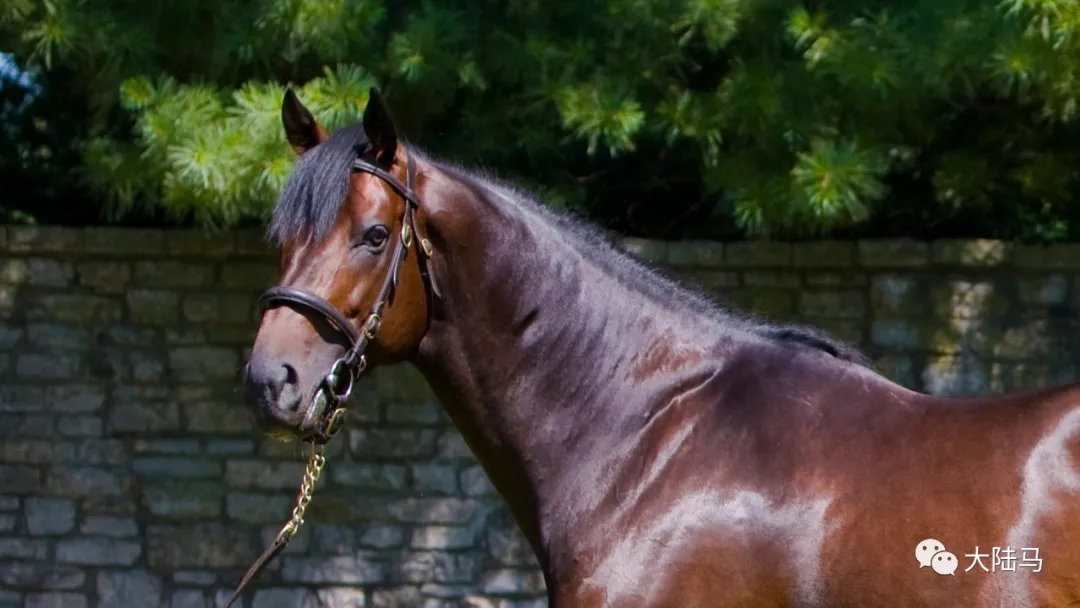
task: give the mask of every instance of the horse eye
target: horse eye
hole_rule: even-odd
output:
[[[368,229],[364,234],[362,240],[363,245],[374,249],[378,249],[385,245],[389,235],[389,231],[385,225],[377,225]]]

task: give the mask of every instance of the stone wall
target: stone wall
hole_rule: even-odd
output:
[[[288,515],[304,463],[298,448],[258,437],[239,399],[239,373],[256,326],[255,297],[276,277],[275,259],[254,232],[211,235],[181,231],[0,227],[0,607],[54,608],[164,606],[183,608],[217,605]],[[1024,247],[984,241],[962,242],[662,243],[625,240],[627,249],[741,305],[771,317],[810,322],[864,347],[886,374],[911,387],[934,392],[1001,391],[1072,379],[1077,368],[1080,246]],[[483,473],[418,376],[406,368],[380,371],[359,387],[347,432],[330,444],[327,471],[301,533],[245,604],[261,607],[464,606],[518,608],[543,606],[543,583],[530,552]]]

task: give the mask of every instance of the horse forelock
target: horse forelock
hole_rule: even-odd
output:
[[[358,150],[368,139],[361,124],[353,124],[338,131],[326,141],[314,147],[300,156],[276,203],[268,228],[268,238],[279,247],[303,238],[319,241],[329,233],[348,194],[352,166],[357,156]]]

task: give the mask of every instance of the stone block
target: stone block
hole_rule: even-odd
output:
[[[203,591],[192,589],[181,589],[173,592],[169,602],[169,608],[214,608],[208,597]]]
[[[5,324],[0,324],[0,350],[6,351],[12,349],[22,341],[25,332],[22,327],[6,324],[6,322],[0,322]]]
[[[39,560],[45,560],[48,556],[48,545],[45,540],[5,536],[0,538],[0,559]]]
[[[856,249],[854,242],[838,241],[795,242],[792,247],[792,259],[794,267],[807,268],[844,268],[854,265]]]
[[[83,249],[83,236],[80,230],[66,227],[54,226],[48,226],[10,225],[7,232],[8,250],[13,252],[46,253],[77,253]]]
[[[805,317],[848,319],[862,318],[866,311],[866,302],[863,292],[855,290],[844,290],[814,291],[806,290],[799,294],[798,312]]]
[[[210,586],[216,583],[218,577],[216,573],[212,571],[190,570],[181,570],[173,573],[173,582],[178,585]]]
[[[59,417],[57,421],[57,431],[61,436],[70,437],[97,437],[102,435],[103,431],[103,424],[102,420],[99,416],[89,415],[69,415]]]
[[[929,262],[929,245],[925,242],[906,239],[870,239],[857,242],[857,248],[859,265],[864,267],[881,268],[911,267],[924,266]]]
[[[254,441],[247,439],[211,439],[206,442],[206,452],[210,454],[221,455],[249,455],[254,453],[255,447]]]
[[[188,457],[137,457],[132,462],[132,469],[138,476],[158,478],[173,478],[182,479],[216,477],[221,475],[221,465],[219,461],[206,458]]]
[[[0,563],[0,587],[21,590],[59,590],[76,589],[82,587],[86,579],[86,575],[82,569],[73,566],[61,565],[50,562],[36,562],[23,561]]]
[[[407,587],[377,588],[372,592],[371,601],[372,608],[395,608],[416,607],[429,608],[424,605],[424,600],[418,588],[414,586]]]
[[[404,490],[406,486],[406,468],[400,465],[388,464],[370,464],[347,462],[342,462],[330,469],[330,478],[337,484],[364,489],[395,492]]]
[[[275,249],[268,241],[266,237],[265,231],[258,229],[239,229],[235,231],[236,255],[244,257],[253,257],[268,260],[273,258],[275,253]]]
[[[969,280],[950,277],[945,280],[938,279],[931,287],[928,300],[933,318],[942,319],[970,319],[994,317],[1005,313],[1009,307],[1009,300],[993,281],[987,280]]]
[[[359,458],[429,458],[435,455],[438,438],[438,431],[431,429],[384,429],[371,428],[367,429],[353,429],[349,431],[349,446],[352,453]]]
[[[214,266],[210,264],[200,263],[181,262],[173,260],[159,260],[157,261],[137,261],[134,265],[134,282],[139,286],[154,288],[183,288],[210,287],[214,281]]]
[[[476,544],[476,535],[469,527],[440,526],[421,526],[413,529],[410,546],[415,549],[428,550],[453,550],[470,548]]]
[[[25,500],[25,514],[27,529],[31,535],[57,535],[66,534],[75,528],[76,504],[71,500],[30,497]]]
[[[142,229],[96,226],[86,228],[84,232],[85,242],[85,248],[88,253],[103,254],[119,256],[150,255],[161,254],[164,250],[163,245],[166,231],[158,229]]]
[[[214,402],[206,401],[192,402],[184,400],[184,405],[188,431],[201,433],[252,433],[255,428],[251,413],[239,402]]]
[[[497,596],[504,595],[526,595],[543,593],[546,587],[540,572],[536,570],[501,569],[485,572],[482,576],[479,583],[479,589],[484,593]]]
[[[1009,244],[1003,241],[984,239],[961,240],[957,239],[943,239],[931,243],[931,257],[933,262],[938,265],[959,266],[995,266],[1003,264],[1008,260]]]
[[[244,294],[230,293],[199,293],[187,295],[183,303],[183,315],[186,320],[196,323],[202,323],[211,322],[241,324],[247,326],[254,326],[251,320],[252,312],[254,306],[252,298]]]
[[[411,465],[412,488],[421,495],[431,494],[444,495],[454,495],[458,493],[457,474],[455,467],[449,465],[429,463]]]
[[[411,425],[419,425],[438,426],[447,424],[449,420],[444,417],[442,406],[437,403],[418,403],[414,404],[390,404],[386,409],[387,422]]]
[[[10,494],[29,494],[42,490],[42,473],[38,467],[22,465],[0,465],[0,477],[3,481],[3,491]]]
[[[807,287],[836,287],[841,288],[858,287],[862,287],[868,284],[867,274],[855,271],[838,272],[813,271],[805,273],[804,280]]]
[[[926,314],[929,310],[929,295],[925,278],[919,275],[890,273],[874,276],[871,280],[871,304],[875,315],[917,315]]]
[[[133,518],[125,517],[90,515],[85,518],[80,528],[80,533],[92,536],[103,536],[121,538],[138,536],[138,527],[136,522]]]
[[[353,553],[359,544],[358,539],[362,531],[361,527],[349,523],[341,524],[329,524],[321,522],[312,527],[312,544],[311,553],[317,555],[339,555]]]
[[[389,501],[387,505],[391,516],[397,521],[404,523],[463,524],[470,521],[477,510],[478,504],[475,500],[455,498],[407,498]]]
[[[404,541],[404,529],[400,526],[389,524],[372,524],[366,528],[360,536],[359,543],[361,547],[376,549],[386,549],[400,547]]]
[[[317,590],[319,605],[328,607],[339,608],[365,608],[367,604],[365,592],[362,588],[356,587],[324,587]]]
[[[195,229],[179,230],[174,229],[166,231],[165,238],[166,252],[171,255],[205,257],[209,256],[218,257],[225,257],[235,252],[235,238],[232,231]]]
[[[1068,299],[1069,281],[1064,275],[1053,275],[1038,277],[1020,277],[1016,279],[1018,299],[1028,308],[1035,308],[1041,306],[1048,306],[1065,305]]]
[[[257,590],[254,595],[253,605],[262,608],[319,608],[320,604],[317,596],[313,590],[302,588],[265,588]]]
[[[107,495],[117,495],[125,492],[131,480],[113,471],[98,467],[81,466],[63,467],[55,466],[50,469],[46,484],[52,495],[76,498],[86,498]]]
[[[406,552],[390,571],[388,575],[391,582],[424,583],[434,582],[443,583],[468,583],[473,581],[476,575],[478,563],[475,556],[468,554],[459,554],[440,552],[425,552]]]
[[[267,523],[279,521],[287,516],[294,501],[292,496],[284,494],[249,493],[243,492],[230,492],[226,498],[226,513],[230,518],[240,521],[254,523]]]
[[[27,593],[25,601],[25,608],[85,608],[89,605],[86,596],[80,593],[72,592],[46,592],[44,593]]]
[[[773,241],[755,240],[727,243],[726,248],[726,266],[742,268],[775,267],[787,267],[791,265],[792,257],[792,244]]]
[[[28,380],[47,381],[69,380],[77,377],[82,369],[82,358],[77,354],[58,352],[44,352],[40,353],[23,353],[16,358],[15,371],[17,377]]]
[[[139,434],[179,430],[180,426],[179,413],[179,406],[175,403],[160,403],[149,399],[145,401],[129,402],[120,402],[113,406],[108,415],[108,427],[111,433],[134,433]]]
[[[136,541],[111,538],[72,538],[58,541],[56,545],[56,559],[58,563],[65,563],[77,565],[100,566],[131,566],[138,560],[142,553],[142,545]]]
[[[770,271],[762,270],[760,271],[747,271],[742,274],[743,279],[742,284],[748,287],[759,287],[793,289],[801,286],[801,278],[799,274],[791,271]]]
[[[68,287],[73,282],[75,275],[75,267],[69,262],[45,258],[28,258],[23,260],[26,266],[25,273],[26,284],[38,286],[60,288]]]
[[[269,462],[251,459],[228,460],[225,470],[225,478],[230,487],[241,489],[285,490],[292,490],[302,477],[305,466],[303,462]]]
[[[97,579],[98,608],[131,608],[135,606],[158,606],[162,604],[162,582],[159,575],[143,570],[134,570],[119,572],[102,572],[98,574]]]
[[[348,555],[306,557],[308,556],[286,556],[282,557],[281,578],[285,583],[324,584],[341,584],[362,585],[384,583],[386,575],[386,563],[380,560],[380,556],[366,552],[358,552]]]
[[[264,290],[274,285],[277,281],[279,269],[277,264],[261,262],[231,262],[223,265],[221,269],[220,285],[226,289],[245,290]]]
[[[181,568],[235,568],[246,569],[263,549],[255,543],[255,539],[245,528],[214,522],[178,525],[164,525],[152,524],[147,527],[147,556],[150,567],[156,570],[171,570]]]
[[[65,464],[70,463],[82,465],[121,465],[127,463],[128,456],[126,448],[123,442],[117,439],[81,439],[77,440],[60,442],[55,445],[54,452],[54,464]]]
[[[1010,247],[1009,257],[1013,265],[1022,269],[1080,269],[1080,244],[1069,243],[1067,244],[1035,245],[1014,245]]]
[[[145,484],[142,497],[143,504],[152,515],[160,519],[179,520],[191,520],[212,519],[221,515],[222,498],[225,493],[220,484],[214,481],[175,480]]]
[[[170,291],[145,289],[129,290],[126,296],[126,300],[130,321],[138,325],[157,326],[161,327],[175,325],[179,319],[179,298],[177,293]]]
[[[40,320],[55,323],[69,323],[81,326],[98,326],[110,324],[120,320],[122,313],[122,305],[118,300],[103,296],[77,293],[44,293],[42,294],[28,294],[26,300],[26,318],[33,321]]]
[[[76,271],[79,284],[100,293],[107,294],[117,294],[122,293],[127,289],[131,279],[131,267],[127,262],[117,261],[87,261],[76,264]]]
[[[11,439],[0,444],[0,461],[16,463],[37,464],[44,464],[52,461],[55,454],[54,445],[51,441],[28,439]]]
[[[161,438],[159,439],[136,439],[134,443],[135,452],[141,454],[163,454],[174,455],[181,454],[185,455],[198,454],[200,450],[198,439],[175,438]]]
[[[169,361],[170,369],[174,376],[181,381],[190,382],[203,382],[211,380],[230,380],[239,378],[240,364],[237,351],[231,348],[210,346],[190,346],[186,347],[175,347],[169,350]]]
[[[664,260],[668,266],[679,268],[684,267],[717,267],[724,264],[724,244],[710,241],[689,241],[669,242],[666,247],[666,256]]]
[[[48,438],[52,436],[54,431],[53,417],[45,415],[25,414],[0,414],[0,437],[37,438]]]
[[[79,413],[94,412],[100,409],[105,399],[104,389],[100,385],[84,384],[68,384],[57,386],[46,386],[38,406],[39,411],[41,407],[40,403],[48,403],[51,411],[57,413]]]

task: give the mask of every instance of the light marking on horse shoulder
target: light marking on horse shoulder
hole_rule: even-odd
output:
[[[702,491],[685,495],[656,519],[644,523],[618,542],[584,583],[583,590],[603,589],[609,605],[628,599],[648,604],[665,588],[668,581],[659,575],[673,567],[672,561],[689,552],[714,530],[732,539],[732,546],[742,545],[745,535],[753,545],[756,538],[771,543],[778,535],[787,539],[788,559],[796,578],[793,583],[799,605],[818,604],[822,590],[820,561],[822,547],[830,527],[826,518],[826,512],[831,502],[830,498],[814,498],[774,505],[762,494],[750,491],[738,491],[733,494],[714,491]]]
[[[1040,520],[1053,512],[1059,503],[1054,496],[1055,492],[1080,492],[1080,473],[1069,452],[1069,444],[1080,432],[1080,409],[1075,409],[1061,418],[1051,433],[1043,437],[1034,447],[1024,466],[1019,517],[1007,536],[1007,546],[1015,551],[1014,557],[1021,559],[1021,549],[1037,547]],[[1030,603],[1030,583],[1031,569],[1017,568],[1005,581],[1007,597],[1013,605],[1026,605]]]

